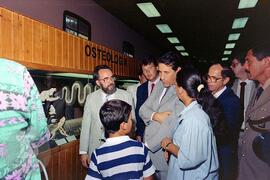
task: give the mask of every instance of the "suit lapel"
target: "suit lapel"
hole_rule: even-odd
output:
[[[255,93],[256,91],[256,86],[255,82],[252,82],[251,90],[250,93],[250,97],[248,102],[251,102],[252,100],[252,96],[253,98],[254,94],[257,94]]]
[[[240,80],[236,79],[233,84],[232,88],[231,88],[236,95],[237,95],[237,91],[238,81]]]
[[[98,94],[97,94],[95,98],[94,96],[95,100],[94,102],[97,102],[95,103],[97,107],[101,107],[104,103],[102,97],[102,92],[101,91],[103,90],[99,89],[98,92]]]
[[[170,86],[165,95],[162,99],[160,103],[160,105],[162,105],[168,101],[169,99],[170,101],[171,96],[172,96],[176,93],[174,88],[171,86]]]
[[[257,88],[252,98],[252,100],[250,104],[251,107],[250,108],[249,114],[250,113],[257,109],[261,106],[268,102],[270,99],[270,86],[268,87],[264,90],[262,94],[257,101],[258,102],[255,102],[255,98],[257,90]]]

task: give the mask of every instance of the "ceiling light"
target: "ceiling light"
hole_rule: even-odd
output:
[[[229,55],[233,52],[231,51],[226,51],[225,49],[224,54],[225,55]]]
[[[227,61],[228,59],[228,57],[225,57],[220,60],[224,61]]]
[[[236,18],[233,23],[232,28],[233,29],[244,28],[248,20],[248,17],[243,17],[245,18]]]
[[[137,3],[137,5],[141,10],[147,17],[159,17],[161,16],[157,9],[155,7],[152,3],[148,2],[149,3]]]
[[[175,46],[175,48],[179,51],[184,51],[185,50],[184,46]]]
[[[168,25],[166,24],[157,24],[156,27],[163,33],[172,33],[172,31]]]
[[[230,41],[237,40],[239,39],[240,35],[240,33],[232,33],[234,34],[229,34],[228,40]]]
[[[225,47],[225,49],[231,49],[235,47],[235,43],[227,43]]]
[[[169,43],[175,44],[176,43],[180,43],[180,42],[177,37],[168,37],[167,39],[171,42]]]
[[[258,1],[259,0],[240,0],[238,7],[238,9],[252,8],[255,7]]]
[[[186,52],[181,52],[181,55],[184,56],[188,56],[190,55]]]

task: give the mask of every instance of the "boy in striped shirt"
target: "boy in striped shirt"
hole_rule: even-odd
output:
[[[98,148],[92,153],[91,160],[87,174],[85,180],[96,179],[125,180],[132,179],[137,179],[152,180],[155,172],[155,167],[153,166],[148,153],[148,149],[140,142],[130,139],[127,135],[131,130],[132,126],[131,113],[131,106],[125,102],[120,100],[112,100],[107,102],[101,107],[100,112],[100,118],[105,130],[107,136],[106,142]]]

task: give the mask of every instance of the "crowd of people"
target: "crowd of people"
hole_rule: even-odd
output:
[[[143,59],[138,75],[140,82],[126,91],[116,87],[114,74],[108,65],[97,65],[94,70],[94,81],[100,88],[88,95],[84,108],[80,140],[80,154],[82,166],[88,169],[86,179],[132,179],[159,180],[192,179],[249,180],[253,179],[268,180],[270,175],[270,46],[265,45],[250,48],[244,54],[233,57],[230,66],[221,63],[217,63],[210,66],[206,74],[202,75],[199,69],[189,66],[185,66],[177,53],[169,51],[157,59],[150,57]],[[30,75],[24,66],[1,58],[0,63],[0,167],[0,177],[6,179],[40,179],[39,165],[33,150],[48,140],[50,135],[37,89]]]
[[[87,160],[82,156],[82,164],[89,169],[86,179],[156,179],[160,180],[191,179],[219,179],[223,180],[244,179],[266,179],[270,177],[269,156],[270,104],[270,47],[259,46],[251,48],[243,54],[234,57],[230,62],[232,64],[217,63],[210,66],[206,75],[202,75],[198,69],[183,64],[181,59],[175,52],[169,52],[157,59],[150,57],[143,59],[141,66],[142,71],[137,76],[144,76],[147,81],[141,81],[133,87],[130,94],[123,93],[119,99],[114,95],[116,89],[111,69],[104,67],[111,73],[107,76],[102,74],[102,71],[95,71],[97,75],[96,82],[104,93],[111,97],[108,102],[105,98],[95,99],[94,104],[100,104],[91,110],[90,106],[85,106],[85,114],[82,127],[93,135],[81,135],[81,144],[88,143],[92,150],[79,149],[88,154]],[[97,124],[101,125],[93,130],[105,134],[104,139],[93,134],[91,128]],[[136,123],[135,135],[131,132],[132,120]],[[122,98],[129,95],[134,97],[132,102],[128,101]],[[101,143],[94,145],[88,138],[93,138]],[[105,87],[114,87],[112,92],[104,91]],[[96,116],[96,120],[87,120],[91,116]],[[84,123],[91,123],[92,125],[84,128]],[[135,118],[132,114],[133,106],[135,110]],[[106,84],[100,84],[106,79]]]

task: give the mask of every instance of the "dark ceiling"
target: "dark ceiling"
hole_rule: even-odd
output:
[[[189,58],[197,60],[201,62],[210,62],[219,61],[224,57],[231,57],[258,43],[270,42],[270,0],[258,0],[257,4],[254,8],[242,9],[238,9],[239,0],[151,0],[147,1],[125,0],[96,0],[96,2],[106,10],[129,26],[155,45],[160,48],[160,52],[164,52],[170,50],[175,50],[174,45],[167,40],[167,37],[172,36],[176,36],[180,41],[180,45],[183,45],[189,54]],[[152,2],[160,13],[162,17],[147,18],[145,14],[135,4],[139,2]],[[237,40],[231,55],[223,55],[227,41],[228,43],[228,34],[237,32],[241,33],[239,40]],[[250,17],[244,29],[232,29],[233,19],[241,17]],[[162,34],[155,26],[156,24],[160,24],[165,23],[169,25],[173,32],[169,34]]]

